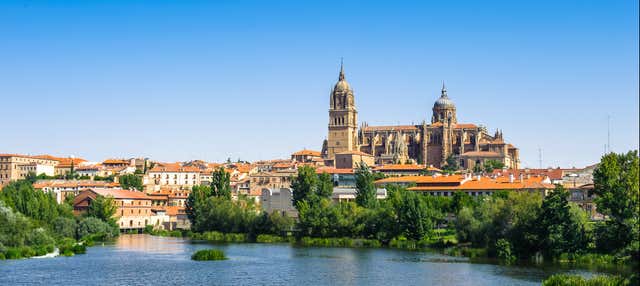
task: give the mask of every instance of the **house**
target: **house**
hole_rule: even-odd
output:
[[[261,190],[260,201],[260,205],[263,211],[270,213],[275,211],[284,214],[286,214],[291,217],[297,217],[298,213],[292,202],[293,197],[292,195],[293,191],[289,188],[265,188]]]
[[[142,230],[147,225],[151,224],[153,215],[152,210],[152,198],[142,192],[123,190],[96,188],[92,188],[80,192],[75,198],[73,204],[74,214],[80,214],[86,212],[94,200],[99,196],[108,197],[113,197],[117,210],[114,216],[121,230]]]
[[[63,203],[68,194],[72,194],[76,197],[83,190],[92,188],[111,189],[121,189],[118,183],[104,181],[82,180],[57,180],[39,180],[34,183],[33,187],[47,193],[53,193],[58,203]]]

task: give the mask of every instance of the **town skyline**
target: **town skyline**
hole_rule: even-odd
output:
[[[355,16],[347,11],[356,10],[356,4],[339,2],[330,10],[331,5],[297,4],[244,7],[240,4],[161,5],[150,8],[76,3],[62,10],[54,5],[14,5],[5,2],[0,24],[10,28],[8,44],[0,47],[0,93],[7,117],[16,119],[5,129],[0,148],[4,153],[70,155],[96,161],[108,158],[147,157],[161,161],[186,161],[197,159],[220,162],[228,158],[252,161],[285,157],[299,149],[319,150],[326,135],[329,91],[337,78],[340,58],[344,56],[346,76],[354,90],[360,123],[387,125],[429,122],[432,104],[438,97],[443,79],[446,83],[450,98],[456,103],[460,121],[486,125],[491,133],[502,128],[508,141],[519,147],[523,167],[539,168],[539,147],[543,152],[543,167],[583,167],[598,162],[607,142],[607,115],[610,119],[611,151],[620,152],[638,148],[637,2],[579,5],[579,11],[566,15],[575,5],[554,5],[556,11],[548,11],[547,22],[534,28],[535,12],[545,4],[511,7],[509,15],[500,15],[501,5],[491,4],[483,7],[436,4],[402,4],[403,17],[374,4]],[[374,32],[357,28],[362,23],[379,28]],[[100,20],[113,20],[109,13],[121,15],[107,27]],[[474,15],[474,9],[497,12]],[[166,15],[167,24],[157,20],[159,15]],[[490,26],[492,34],[479,31]],[[244,22],[231,17],[240,13]],[[510,26],[495,26],[509,20]],[[409,6],[416,12],[405,13]]]

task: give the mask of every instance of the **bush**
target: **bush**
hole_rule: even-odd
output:
[[[52,226],[54,233],[60,237],[74,238],[76,236],[76,232],[77,224],[75,219],[63,217],[58,217],[52,221]]]
[[[200,250],[193,254],[191,258],[192,258],[192,260],[200,261],[221,260],[225,260],[227,259],[224,254],[223,251],[215,249],[207,249],[205,250]]]
[[[107,240],[111,239],[115,237],[119,234],[119,230],[115,227],[101,220],[94,217],[87,217],[82,219],[78,225],[77,232],[77,237],[83,239],[91,235],[91,240]]]
[[[227,233],[225,234],[220,232],[214,231],[209,231],[201,233],[192,233],[191,238],[195,240],[206,240],[212,242],[247,242],[248,240],[246,235],[241,233]]]
[[[580,276],[575,275],[561,274],[557,274],[550,277],[543,281],[542,285],[545,286],[598,286],[621,285],[631,285],[630,281],[619,276],[595,276],[589,279],[586,279]]]
[[[496,246],[497,257],[507,262],[511,262],[515,260],[516,258],[512,253],[511,244],[505,239],[500,239],[496,242]]]

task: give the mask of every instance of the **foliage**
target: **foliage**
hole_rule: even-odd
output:
[[[116,213],[118,207],[115,205],[114,198],[110,196],[104,197],[106,196],[97,195],[95,199],[91,203],[87,211],[86,216],[93,217],[106,222],[115,222],[113,217]]]
[[[638,150],[622,154],[609,153],[603,156],[600,163],[593,173],[594,181],[594,188],[593,192],[596,196],[595,201],[598,211],[610,218],[599,226],[597,232],[596,245],[599,250],[605,252],[619,251],[632,245],[637,245],[640,234],[640,214],[639,167]],[[638,248],[630,250],[636,259],[640,257]]]
[[[443,165],[442,170],[448,173],[452,173],[460,169],[460,167],[457,159],[455,155],[453,154],[449,154],[446,159],[444,166]]]
[[[143,187],[143,183],[141,177],[135,174],[127,174],[120,176],[118,179],[120,185],[122,189],[129,190],[134,189],[140,191],[142,191]]]
[[[588,243],[587,224],[586,217],[581,216],[581,211],[577,208],[571,209],[568,200],[569,193],[560,185],[557,185],[554,191],[544,199],[538,221],[539,232],[538,235],[541,240],[541,249],[547,257],[556,257],[563,253],[576,253],[586,248]]]
[[[192,227],[193,231],[218,231],[226,233],[247,233],[251,230],[253,221],[257,215],[254,206],[248,201],[241,201],[243,200],[233,201],[229,200],[223,197],[209,197],[196,207],[195,215]]]
[[[365,239],[356,239],[348,237],[336,238],[321,238],[303,237],[298,241],[298,245],[302,246],[325,247],[345,247],[362,248],[377,247],[381,247],[381,243],[377,240]]]
[[[376,188],[374,182],[374,177],[370,169],[365,162],[361,162],[358,166],[355,172],[356,182],[356,196],[355,200],[358,205],[364,207],[369,208],[373,208],[377,206],[377,199]]]
[[[318,177],[317,188],[316,193],[318,197],[323,198],[329,198],[332,196],[333,190],[333,183],[331,177],[328,173],[324,172]]]
[[[503,169],[505,166],[503,162],[496,160],[490,159],[483,162],[484,171],[488,173],[492,173],[494,169]]]
[[[495,248],[497,253],[497,257],[505,261],[510,262],[516,259],[516,258],[512,253],[511,246],[510,242],[505,239],[501,239],[503,238],[497,240]]]
[[[59,205],[54,197],[52,193],[47,193],[34,189],[31,183],[25,180],[12,182],[5,186],[0,193],[0,200],[4,201],[7,206],[12,208],[30,218],[45,222],[50,222],[59,216],[72,217],[72,212],[69,206],[65,205]]]
[[[226,199],[231,199],[230,175],[222,166],[212,173],[212,181],[210,186],[211,188],[211,195],[218,197],[222,197]]]
[[[193,186],[191,191],[186,201],[185,210],[186,214],[192,225],[196,224],[196,217],[200,216],[199,211],[202,205],[207,198],[211,196],[211,186]]]
[[[601,286],[618,285],[622,286],[627,285],[635,285],[628,279],[626,279],[619,276],[595,276],[589,279],[586,279],[582,277],[577,275],[561,274],[555,274],[544,280],[542,284],[544,286]]]
[[[103,221],[95,217],[86,217],[81,220],[78,224],[77,230],[77,234],[76,234],[78,238],[86,238],[93,235],[92,239],[98,237],[102,240],[106,240],[111,239],[118,236],[119,232],[118,227]]]
[[[192,260],[200,261],[221,260],[225,260],[227,259],[223,251],[214,249],[208,249],[204,250],[199,250],[192,255]]]
[[[59,217],[54,219],[51,224],[54,232],[57,236],[65,238],[76,238],[76,232],[77,224],[75,219],[64,217]]]
[[[309,166],[303,166],[298,169],[297,176],[294,178],[291,184],[291,187],[293,191],[293,205],[299,209],[299,204],[303,201],[315,199],[316,188],[317,188],[319,179],[316,173],[314,168]]]

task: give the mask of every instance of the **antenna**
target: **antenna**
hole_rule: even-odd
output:
[[[542,168],[543,161],[543,157],[542,148],[540,147],[538,147],[538,151],[539,163],[539,168],[542,169],[543,167]]]

